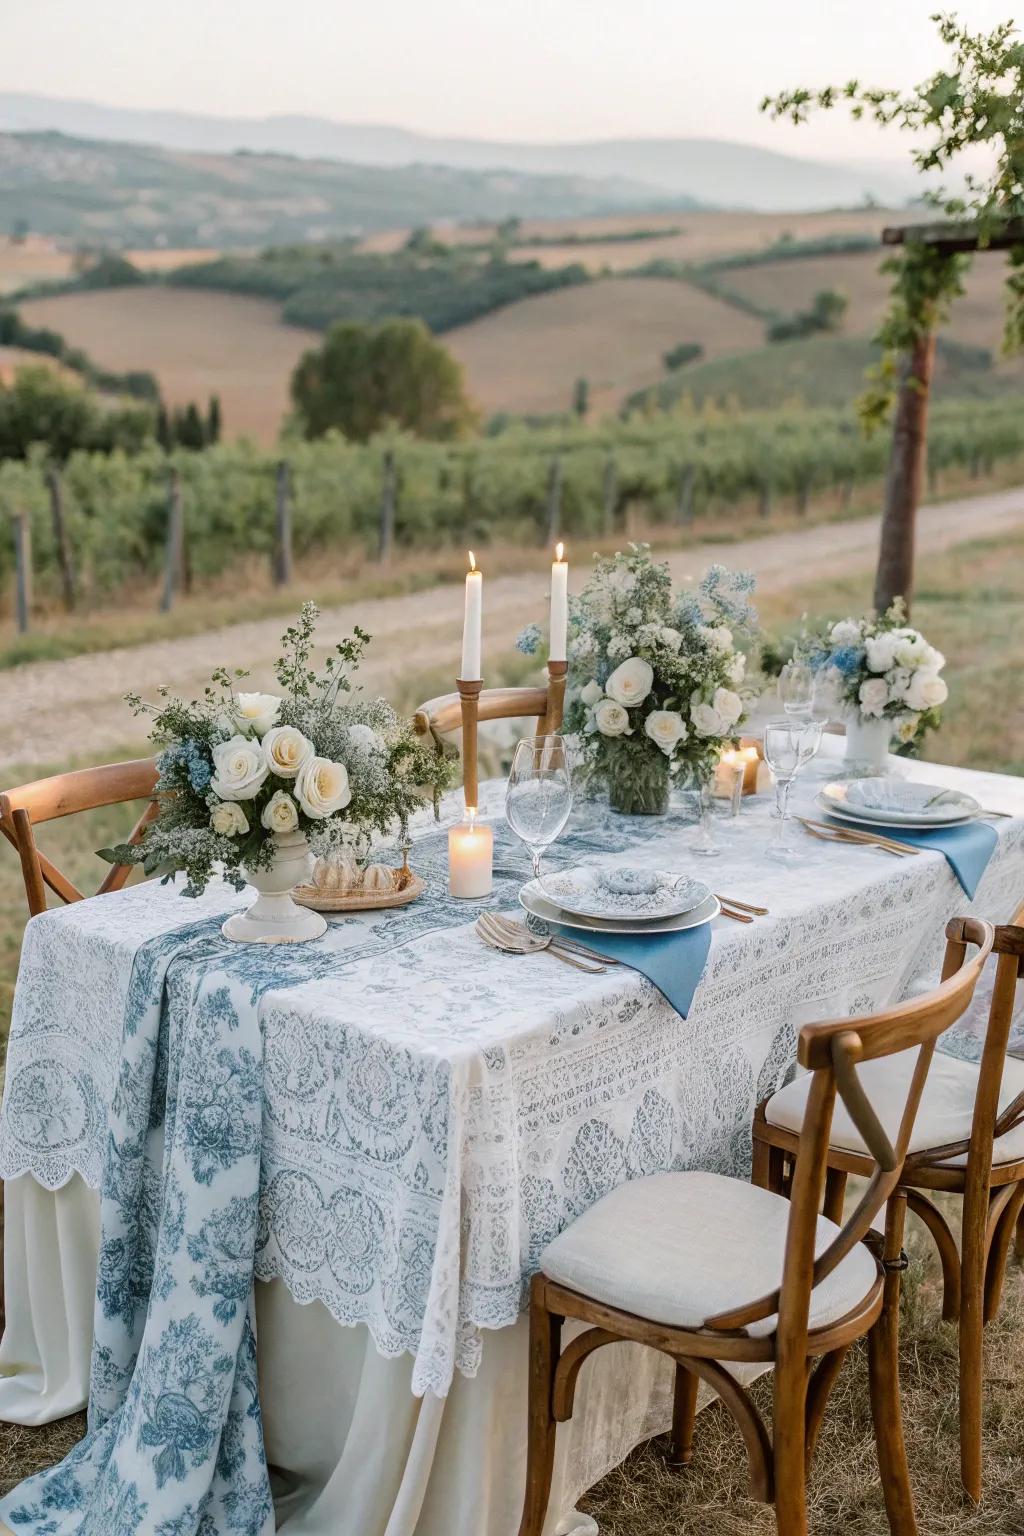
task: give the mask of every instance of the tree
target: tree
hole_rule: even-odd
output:
[[[203,422],[195,402],[189,402],[182,414],[176,414],[175,429],[176,440],[181,447],[195,451],[201,450],[206,444],[206,436]]]
[[[952,301],[961,293],[968,248],[983,249],[997,238],[1009,248],[1005,350],[1024,349],[1024,135],[1020,113],[1024,92],[1024,49],[1010,20],[989,33],[972,34],[952,16],[934,16],[942,42],[951,50],[951,64],[909,91],[865,87],[855,80],[813,91],[801,87],[764,100],[761,109],[803,124],[814,109],[829,110],[846,103],[853,117],[908,130],[926,141],[912,153],[920,172],[948,172],[964,151],[974,150],[988,166],[988,174],[966,173],[962,193],[928,192],[925,198],[969,238],[944,245],[908,230],[900,252],[882,265],[894,277],[889,307],[877,337],[884,355],[859,406],[867,430],[887,419],[897,401],[875,592],[875,607],[883,612],[898,595],[909,601],[912,592],[916,513],[925,477],[928,392],[935,352],[935,331],[947,318]]]
[[[209,397],[206,424],[206,442],[214,445],[220,441],[222,433],[222,413],[220,400],[218,394],[214,394]]]
[[[52,459],[61,463],[76,449],[110,452],[117,448],[136,453],[153,439],[154,415],[148,406],[105,406],[77,382],[63,378],[46,365],[29,365],[18,369],[10,386],[0,382],[0,458],[26,459],[33,444],[45,444]]]
[[[586,418],[589,408],[589,382],[587,378],[581,376],[575,380],[573,392],[573,410],[576,416],[581,420]]]
[[[828,289],[817,292],[809,309],[772,322],[767,329],[767,339],[771,342],[783,341],[828,332],[834,332],[840,329],[848,304],[848,298],[837,290]]]
[[[291,378],[291,394],[300,428],[307,438],[318,438],[334,428],[355,441],[365,441],[390,424],[425,438],[448,441],[465,433],[474,423],[475,415],[465,395],[461,367],[419,320],[393,319],[375,326],[343,321],[331,327],[322,346],[309,350],[300,360]]]
[[[162,400],[158,403],[155,433],[156,439],[159,445],[165,452],[169,452],[173,445],[172,431],[171,424],[166,406]]]

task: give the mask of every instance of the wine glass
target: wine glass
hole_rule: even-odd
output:
[[[820,720],[810,720],[790,715],[785,718],[769,721],[765,728],[764,745],[765,759],[772,772],[776,786],[778,820],[774,835],[766,849],[767,856],[781,863],[791,864],[798,861],[799,855],[788,843],[788,805],[791,788],[798,774],[816,754],[820,746],[824,722]]]
[[[780,701],[786,714],[795,717],[810,717],[813,708],[815,688],[815,677],[811,667],[804,662],[795,657],[783,667],[778,680],[778,690]]]
[[[534,880],[540,881],[540,863],[542,854],[564,829],[572,807],[572,792],[569,766],[563,738],[554,734],[522,740],[516,748],[506,788],[505,814],[512,831],[524,842],[531,856]]]

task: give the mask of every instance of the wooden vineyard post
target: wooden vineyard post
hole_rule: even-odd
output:
[[[766,520],[771,517],[772,511],[773,489],[771,479],[766,476],[760,482],[758,498],[758,511],[761,518]]]
[[[678,482],[677,517],[679,524],[685,526],[690,524],[694,521],[695,509],[695,487],[696,473],[695,468],[691,463],[680,466]]]
[[[167,520],[164,585],[160,606],[161,612],[168,612],[172,609],[177,591],[183,583],[184,569],[184,530],[180,475],[177,468],[172,468],[168,479]]]
[[[563,469],[561,456],[557,454],[550,461],[547,484],[547,509],[546,544],[550,546],[558,540],[560,529],[563,480]]]
[[[609,453],[604,466],[603,485],[602,532],[605,536],[609,536],[614,532],[618,502],[618,472],[617,461],[614,453]]]
[[[54,543],[60,572],[64,607],[69,612],[74,610],[76,599],[74,572],[64,513],[63,488],[58,467],[51,465],[47,471],[46,479],[50,498]]]
[[[902,596],[910,606],[913,584],[917,509],[921,500],[926,464],[928,398],[935,356],[935,334],[929,331],[919,337],[904,362],[896,407],[891,454],[887,474],[879,556],[873,604],[880,614],[888,609],[896,597]]]
[[[801,475],[798,483],[797,496],[797,510],[799,515],[806,516],[809,508],[810,498],[813,482],[813,472],[808,470]]]
[[[397,467],[393,450],[387,449],[384,454],[382,464],[382,479],[378,551],[378,561],[382,564],[388,564],[392,557],[394,541],[397,495]]]
[[[287,460],[281,460],[276,467],[275,536],[273,562],[273,583],[278,586],[288,585],[292,578],[292,514],[290,469]]]
[[[31,526],[28,512],[23,510],[14,514],[12,518],[15,547],[16,585],[16,618],[18,631],[21,635],[27,633],[30,627],[32,600],[32,577]]]

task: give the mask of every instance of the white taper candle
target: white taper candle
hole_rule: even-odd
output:
[[[476,681],[482,679],[482,572],[477,569],[473,552],[469,551],[470,569],[466,577],[464,625],[461,668],[459,676],[461,681]]]
[[[568,597],[568,562],[563,558],[564,546],[560,542],[556,548],[556,558],[552,566],[549,653],[549,660],[559,662],[567,660]]]

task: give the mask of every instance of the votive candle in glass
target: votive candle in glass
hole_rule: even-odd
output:
[[[449,871],[449,895],[458,898],[483,898],[491,893],[493,881],[493,829],[488,825],[477,821],[475,809],[469,808],[466,821],[450,827],[448,835]]]

